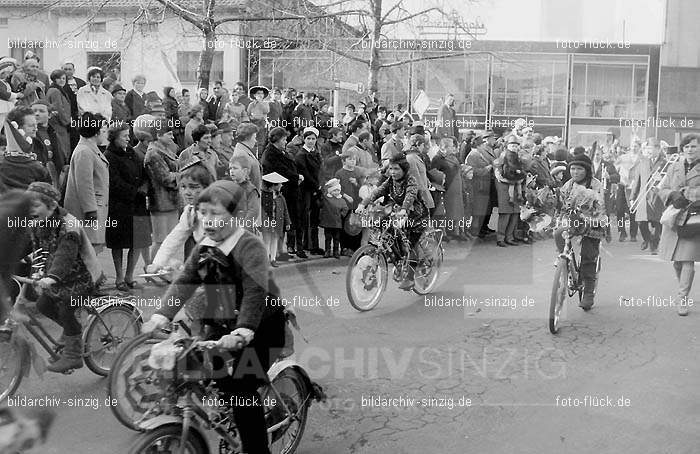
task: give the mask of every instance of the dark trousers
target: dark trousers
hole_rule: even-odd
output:
[[[267,438],[267,432],[263,402],[257,390],[260,385],[268,381],[267,372],[272,362],[276,359],[284,345],[285,334],[284,327],[286,322],[283,314],[280,310],[276,315],[264,320],[255,332],[255,337],[251,344],[242,350],[232,374],[221,378],[217,378],[214,382],[227,402],[257,402],[252,405],[232,405],[234,419],[240,435],[243,451],[250,454],[270,454]],[[214,361],[215,366],[214,370],[221,370],[221,362]]]
[[[519,220],[519,213],[505,213],[501,214],[499,213],[498,223],[497,238],[498,241],[510,240],[511,242],[514,238],[514,232]]]
[[[624,189],[618,191],[616,203],[616,215],[618,226],[618,233],[626,233],[625,224],[626,215],[629,216],[630,236],[634,238],[636,237],[638,227],[636,222],[634,213],[630,213],[625,196]]]
[[[330,228],[324,227],[325,247],[326,252],[331,251],[339,251],[341,242],[341,228]]]
[[[643,240],[648,243],[653,244],[658,244],[661,235],[662,225],[657,221],[638,221],[637,224],[641,233]],[[653,236],[650,231],[649,226],[650,224],[654,229]]]
[[[303,249],[310,250],[319,248],[319,238],[318,234],[319,214],[320,210],[316,198],[312,192],[308,191],[304,191],[303,193],[302,207],[300,215],[301,219],[302,234],[302,238]],[[297,238],[297,245],[301,241]]]
[[[597,277],[596,269],[599,253],[600,239],[587,237],[583,236],[581,240],[580,263],[580,272],[583,281],[595,281]],[[565,241],[561,234],[566,230],[566,227],[559,227],[554,232],[554,237],[557,248],[559,252],[563,252]]]
[[[39,312],[46,316],[61,326],[64,330],[64,336],[75,336],[82,334],[82,328],[75,315],[76,306],[71,306],[70,301],[66,301],[59,298],[54,298],[44,293],[39,298],[36,306]]]
[[[301,223],[299,202],[299,192],[295,191],[293,192],[286,192],[283,194],[287,205],[291,223],[291,227],[289,231],[287,231],[287,241],[286,239],[287,248],[295,251],[303,249],[302,241],[303,237],[303,229]]]

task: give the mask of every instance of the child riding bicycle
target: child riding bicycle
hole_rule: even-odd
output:
[[[95,283],[101,273],[94,249],[77,219],[59,206],[60,194],[52,185],[42,182],[33,182],[26,191],[32,200],[31,214],[33,221],[30,233],[33,250],[41,249],[47,252],[43,276],[38,282],[41,293],[37,302],[37,310],[62,327],[65,346],[58,360],[48,365],[47,370],[60,373],[83,367],[83,347],[81,338],[82,328],[75,315],[76,307],[71,301],[73,297],[92,295]]]
[[[570,219],[564,219],[554,232],[555,243],[559,252],[563,252],[565,241],[563,237],[564,232],[582,235],[580,257],[580,270],[584,288],[582,299],[579,306],[588,311],[593,306],[598,273],[597,269],[600,241],[605,235],[605,227],[608,221],[605,211],[605,204],[603,190],[601,182],[593,177],[593,167],[590,158],[584,154],[574,155],[568,166],[572,178],[561,187],[560,195],[564,208],[570,210],[574,210],[578,214]]]
[[[414,284],[414,271],[417,261],[416,245],[425,229],[429,218],[429,213],[419,194],[419,188],[416,179],[408,174],[410,165],[403,154],[396,154],[390,159],[388,170],[389,178],[362,201],[355,212],[362,213],[366,206],[381,197],[389,197],[400,206],[399,216],[405,219],[404,230],[411,245],[409,253],[409,264],[408,271],[398,287],[404,290],[410,290]]]

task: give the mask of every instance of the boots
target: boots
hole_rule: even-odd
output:
[[[594,300],[596,284],[596,278],[588,279],[584,279],[583,283],[584,285],[583,293],[581,301],[578,305],[585,311],[590,310],[594,304]]]
[[[83,348],[81,334],[73,336],[65,336],[65,346],[60,358],[55,362],[47,366],[47,370],[53,372],[64,373],[70,370],[84,367],[83,366],[83,357],[82,359]]]
[[[677,312],[679,316],[687,316],[689,313],[687,297],[680,297],[677,309]]]

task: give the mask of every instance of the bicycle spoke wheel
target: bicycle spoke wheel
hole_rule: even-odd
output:
[[[23,376],[25,366],[24,361],[29,360],[28,353],[24,351],[18,343],[12,340],[0,342],[0,402],[2,402],[8,397],[13,395],[19,387]]]
[[[556,267],[553,285],[551,294],[549,312],[549,329],[552,334],[557,334],[563,305],[566,299],[568,288],[568,271],[567,260],[563,258],[560,258]]]
[[[419,244],[419,250],[422,256],[417,265],[414,275],[414,284],[413,291],[418,294],[423,295],[427,294],[433,291],[439,279],[440,271],[444,256],[443,249],[432,237],[421,240]]]
[[[158,383],[156,373],[148,366],[147,362],[152,346],[162,339],[153,339],[150,334],[143,334],[136,337],[124,345],[111,368],[108,386],[108,395],[111,400],[116,400],[117,405],[109,406],[116,418],[125,426],[133,430],[141,431],[137,424],[147,413],[157,411],[157,404],[162,394],[162,390]]]
[[[296,371],[286,370],[273,379],[273,385],[286,405],[293,417],[289,425],[273,432],[270,451],[275,454],[290,454],[294,452],[301,440],[307,420],[309,403],[307,400],[308,392],[303,378]],[[280,422],[286,416],[281,404],[266,411],[266,418],[268,427]],[[277,399],[276,394],[269,388],[262,395],[264,400],[266,396]]]
[[[182,433],[182,425],[178,424],[168,424],[170,425],[161,426],[140,436],[134,445],[130,448],[129,453],[134,454],[174,454],[180,452],[180,441]],[[186,439],[184,450],[185,454],[205,454],[210,452],[206,441],[200,436],[198,432],[190,430]]]
[[[85,346],[85,362],[88,368],[98,375],[107,376],[121,346],[127,341],[137,336],[140,330],[140,324],[137,313],[127,306],[114,305],[106,308],[93,317],[86,331],[84,342]]]
[[[352,256],[349,263],[346,278],[346,289],[349,300],[351,304],[356,310],[363,311],[368,311],[374,308],[379,302],[384,291],[385,291],[388,279],[388,270],[386,260],[383,254],[378,252],[376,246],[369,244],[359,248]]]

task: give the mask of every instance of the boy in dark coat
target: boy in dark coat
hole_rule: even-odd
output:
[[[340,258],[340,234],[343,227],[343,220],[348,211],[353,200],[350,196],[341,193],[341,185],[339,180],[335,178],[328,181],[324,187],[325,193],[321,209],[319,225],[324,228],[325,246],[324,258],[331,258],[331,243],[333,243],[333,257]]]

